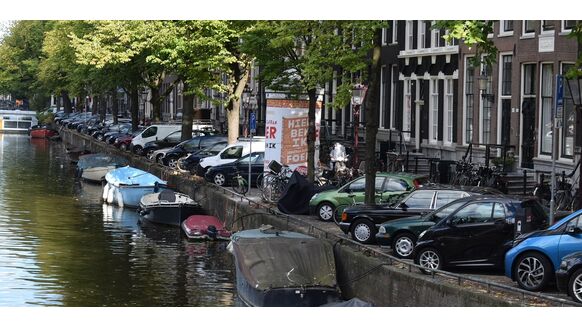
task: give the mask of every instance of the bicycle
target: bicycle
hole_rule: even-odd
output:
[[[246,180],[238,171],[236,175],[233,179],[232,184],[231,184],[233,189],[236,193],[244,195],[248,192],[249,188],[249,186]]]
[[[268,167],[271,170],[263,174],[262,183],[261,195],[263,199],[267,202],[277,202],[286,186],[290,176],[291,172],[288,166],[284,166],[276,161],[271,161]]]

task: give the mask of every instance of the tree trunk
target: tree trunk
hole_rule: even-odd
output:
[[[107,95],[103,95],[102,97],[101,95],[101,104],[99,113],[100,115],[100,121],[104,121],[106,116],[107,108]]]
[[[60,111],[61,107],[61,97],[57,95],[55,95],[56,101],[57,112],[58,111]]]
[[[72,112],[72,108],[71,101],[70,99],[67,91],[62,91],[61,94],[63,101],[64,112],[66,113],[70,113]]]
[[[130,111],[131,115],[132,131],[136,131],[138,129],[139,121],[138,113],[139,109],[139,99],[138,88],[136,87],[132,87],[130,91]]]
[[[236,84],[234,89],[234,93],[227,107],[228,140],[228,144],[232,144],[236,142],[239,136],[240,107],[241,103],[240,101],[244,88],[246,85],[249,75],[249,70],[250,62],[247,66],[241,69],[237,67],[238,71],[243,72],[242,74],[235,74]]]
[[[150,100],[149,100],[152,106],[152,116],[153,114],[152,121],[155,122],[160,122],[161,120],[161,100],[160,95],[159,88],[153,87],[154,88],[150,88],[151,92],[151,96]]]
[[[99,95],[95,95],[93,98],[93,105],[91,111],[93,115],[97,114],[100,104],[100,97]]]
[[[308,125],[309,123],[307,138],[308,151],[307,160],[307,178],[310,183],[314,183],[315,157],[315,125],[316,127],[315,116],[317,99],[316,88],[308,89],[309,102],[308,117]]]
[[[182,125],[182,129],[181,140],[187,140],[192,138],[192,126],[193,122],[194,102],[194,95],[189,92],[189,84],[186,82],[184,82],[183,101]]]
[[[372,53],[370,72],[369,76],[370,80],[365,102],[366,134],[365,179],[365,204],[370,205],[375,204],[375,194],[376,162],[375,158],[376,136],[378,131],[379,111],[379,103],[380,69],[381,45],[381,29],[376,29],[374,36],[374,43]]]
[[[119,106],[117,96],[117,89],[115,88],[111,90],[112,96],[112,108],[113,124],[117,124],[118,122],[118,118]]]

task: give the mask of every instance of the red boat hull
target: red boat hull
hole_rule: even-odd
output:
[[[213,216],[203,215],[192,215],[182,222],[182,229],[190,239],[197,239],[201,240],[205,239],[212,240],[229,240],[231,235],[230,231],[226,230],[222,222],[217,218]],[[209,228],[213,226],[215,229]]]
[[[42,128],[38,129],[34,129],[30,131],[30,134],[31,138],[49,138],[55,136],[59,134],[58,131],[50,129]]]

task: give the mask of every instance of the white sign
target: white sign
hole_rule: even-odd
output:
[[[538,40],[538,51],[541,52],[554,52],[554,36],[540,36]]]
[[[265,160],[264,164],[265,170],[268,170],[268,165],[273,159],[282,164],[287,165],[293,170],[302,166],[307,166],[307,135],[309,126],[308,115],[308,108],[309,102],[305,100],[269,99],[267,101],[265,133]],[[315,150],[316,166],[319,158],[319,131],[321,115],[321,103],[318,103],[316,109],[316,133]]]

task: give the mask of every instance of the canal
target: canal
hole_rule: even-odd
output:
[[[62,144],[20,135],[0,135],[0,307],[5,306],[237,306],[241,304],[236,295],[235,274],[233,258],[226,250],[226,244],[213,242],[190,242],[182,237],[178,229],[139,224],[137,215],[133,209],[123,209],[101,204],[101,186],[83,183],[75,180],[75,165],[70,163]]]

